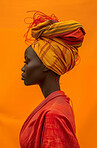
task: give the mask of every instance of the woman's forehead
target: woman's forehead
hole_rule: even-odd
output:
[[[25,51],[24,55],[28,55],[33,53],[33,51],[30,45]]]
[[[36,58],[36,54],[32,47],[31,48],[31,44],[25,51],[24,56],[25,58],[25,56],[31,59],[34,58]]]
[[[24,53],[24,56],[25,60],[27,56],[28,58],[28,55],[27,48]]]
[[[30,45],[25,51],[25,55],[28,54],[30,47]]]

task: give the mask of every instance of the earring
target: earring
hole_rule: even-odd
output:
[[[56,81],[58,84],[62,84],[63,83],[59,83],[57,79],[58,78],[58,74],[56,77]]]

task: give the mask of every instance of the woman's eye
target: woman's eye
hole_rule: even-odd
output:
[[[24,63],[28,64],[27,60],[26,62],[25,60]]]

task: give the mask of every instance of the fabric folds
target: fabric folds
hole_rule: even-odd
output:
[[[62,75],[73,68],[79,56],[78,51],[78,49],[82,44],[84,38],[85,32],[82,25],[76,21],[72,20],[63,22],[56,22],[53,20],[48,20],[44,22],[43,22],[32,28],[31,33],[32,37],[36,39],[35,40],[31,45],[34,50],[45,66],[47,67],[59,75]]]
[[[80,146],[78,140],[76,136],[76,128],[73,111],[71,106],[70,105],[70,99],[63,91],[59,90],[57,91],[55,91],[50,94],[35,108],[27,118],[22,127],[19,135],[19,139],[21,148],[66,148],[80,148]]]

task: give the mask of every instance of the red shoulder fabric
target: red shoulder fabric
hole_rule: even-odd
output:
[[[78,145],[78,141],[76,137],[71,124],[68,119],[64,116],[62,116],[62,115],[55,112],[50,111],[50,112],[47,113],[45,119],[43,127],[42,135],[41,140],[41,144],[40,148],[80,148],[79,143]]]
[[[27,118],[24,123],[21,129],[19,136],[20,144],[21,148],[64,148],[79,148],[78,142],[76,136],[76,129],[73,111],[71,106],[70,105],[70,99],[63,91],[59,90],[60,91],[55,91],[48,95],[32,112]]]

